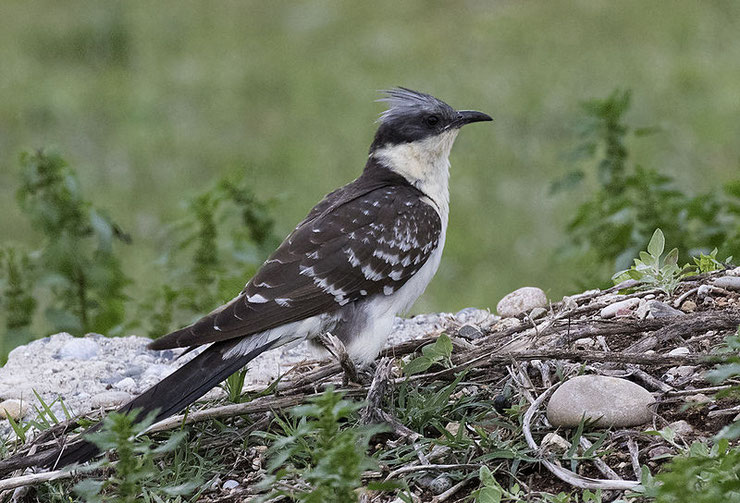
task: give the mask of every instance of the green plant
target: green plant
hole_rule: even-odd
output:
[[[57,153],[38,152],[21,154],[21,186],[17,193],[19,205],[35,229],[42,235],[41,248],[26,257],[33,257],[32,264],[19,269],[26,272],[23,302],[31,307],[30,293],[34,287],[48,289],[52,295],[46,299],[44,313],[55,331],[64,330],[79,334],[91,331],[108,332],[123,321],[125,297],[123,290],[129,280],[123,273],[114,246],[115,241],[127,243],[130,239],[115,222],[83,196],[75,173]]]
[[[362,471],[376,467],[376,463],[366,454],[371,436],[386,429],[380,426],[353,426],[349,424],[363,404],[344,400],[342,394],[330,388],[314,398],[306,405],[296,407],[290,412],[295,421],[281,421],[280,423],[287,435],[262,434],[273,442],[268,451],[270,458],[268,469],[275,474],[264,481],[263,486],[273,488],[269,497],[287,496],[296,501],[312,503],[357,501],[358,496],[355,490],[361,486]],[[275,483],[289,476],[296,476],[305,483],[295,492],[277,488]]]
[[[27,252],[11,247],[0,249],[0,312],[5,312],[5,321],[6,337],[0,337],[0,365],[4,360],[9,349],[30,338],[30,327],[38,304],[33,294],[33,278],[35,273],[32,259]]]
[[[651,238],[646,251],[641,251],[638,258],[634,258],[634,265],[629,269],[617,272],[612,278],[616,285],[628,279],[634,279],[641,283],[641,288],[658,288],[670,295],[678,285],[681,278],[692,268],[688,265],[681,267],[677,265],[679,253],[678,248],[673,248],[663,259],[662,257],[665,247],[665,239],[662,230],[658,228],[654,232]]]
[[[708,254],[701,253],[699,257],[693,257],[694,264],[698,273],[705,273],[725,269],[726,265],[732,262],[733,258],[732,256],[727,257],[723,262],[718,260],[717,257],[718,249],[715,248]]]
[[[153,459],[157,455],[174,451],[187,435],[184,431],[173,433],[166,442],[154,448],[148,438],[140,436],[153,422],[156,413],[151,413],[141,422],[134,422],[137,410],[129,414],[111,413],[105,417],[101,431],[90,434],[86,437],[103,451],[114,450],[117,456],[117,462],[113,463],[109,454],[103,462],[95,464],[92,468],[109,467],[113,470],[113,474],[104,480],[88,478],[76,484],[73,488],[74,492],[88,502],[100,502],[133,503],[141,500],[141,496],[147,486],[157,487],[157,491],[163,494],[172,495],[192,493],[200,482],[193,480],[175,487],[161,485],[160,472],[154,465]]]
[[[274,229],[274,222],[270,214],[270,203],[259,201],[244,179],[237,181],[224,178],[205,191],[189,199],[185,206],[185,215],[170,227],[169,232],[175,245],[166,251],[161,263],[164,284],[156,284],[147,291],[137,307],[137,315],[129,324],[129,328],[143,328],[147,334],[154,337],[167,333],[183,323],[197,318],[232,298],[235,292],[243,288],[246,279],[253,275],[258,267],[278,242]]]
[[[626,269],[632,259],[645,245],[653,231],[658,227],[686,256],[676,258],[687,262],[690,257],[715,247],[723,253],[735,255],[740,252],[740,181],[728,183],[723,190],[692,196],[679,190],[671,177],[629,161],[629,140],[656,132],[656,128],[632,128],[624,121],[631,102],[631,92],[616,90],[606,98],[592,100],[583,104],[584,117],[578,130],[581,142],[569,158],[570,162],[579,166],[551,184],[552,193],[575,189],[589,178],[587,171],[592,170],[595,189],[579,207],[567,226],[568,244],[560,249],[558,256],[564,260],[577,262],[581,271],[580,286],[601,282],[615,270]],[[585,167],[580,164],[585,160],[597,160]]]
[[[423,346],[421,350],[422,355],[411,360],[403,366],[404,375],[409,376],[424,372],[435,364],[441,364],[448,368],[452,366],[451,360],[451,356],[453,348],[450,338],[446,334],[442,333],[434,343]]]

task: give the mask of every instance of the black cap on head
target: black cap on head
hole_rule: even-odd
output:
[[[380,124],[370,149],[371,152],[382,146],[416,141],[431,136],[440,134],[446,130],[457,128],[473,122],[492,120],[490,116],[481,112],[469,111],[457,111],[444,102],[430,95],[401,87],[385,91],[387,96],[377,101],[389,103],[389,108],[381,114],[379,120]]]

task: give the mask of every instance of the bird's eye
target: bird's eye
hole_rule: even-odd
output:
[[[427,125],[432,126],[436,126],[439,122],[439,117],[435,115],[430,115],[426,117],[425,121]]]

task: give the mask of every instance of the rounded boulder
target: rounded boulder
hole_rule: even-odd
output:
[[[564,383],[552,394],[547,409],[547,418],[552,425],[558,427],[576,427],[584,417],[598,427],[628,427],[640,425],[648,422],[653,418],[650,406],[655,400],[646,389],[628,380],[613,377],[594,375],[584,375],[570,379]]]

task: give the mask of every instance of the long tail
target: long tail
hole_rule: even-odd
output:
[[[224,341],[212,345],[195,358],[130,402],[117,410],[124,413],[137,409],[141,409],[136,419],[143,419],[150,411],[157,410],[156,421],[166,418],[178,412],[194,402],[233,373],[264,352],[274,346],[277,341],[271,341],[252,350],[248,354],[223,357],[240,341]],[[84,440],[80,440],[61,449],[52,454],[42,462],[42,466],[57,469],[76,462],[81,463],[91,459],[100,451],[95,445]],[[88,429],[86,433],[97,431],[102,425],[101,421]]]

